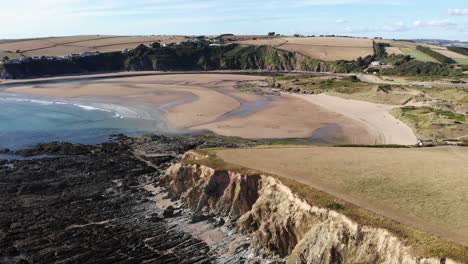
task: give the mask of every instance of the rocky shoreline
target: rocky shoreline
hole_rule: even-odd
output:
[[[188,222],[195,223],[206,219],[195,216],[188,211],[177,210],[163,202],[171,200],[158,198],[157,181],[169,165],[176,161],[188,150],[203,147],[239,147],[239,143],[227,143],[217,138],[208,139],[201,137],[169,137],[155,136],[139,138],[131,138],[120,136],[116,141],[95,146],[90,146],[61,143],[44,144],[31,149],[16,151],[2,150],[6,153],[27,156],[46,155],[60,155],[58,157],[29,160],[0,160],[0,246],[0,264],[17,263],[205,263],[218,262],[220,248],[211,249],[205,241],[197,237],[197,233],[186,228]],[[240,240],[229,257],[223,256],[223,262],[239,263],[241,257],[247,255],[248,247]],[[225,243],[225,247],[233,246]]]
[[[276,263],[381,263],[450,264],[461,263],[445,257],[431,257],[420,255],[409,245],[384,229],[363,225],[332,209],[317,207],[301,199],[279,180],[271,176],[258,174],[249,175],[196,163],[206,158],[202,153],[189,150],[218,147],[231,148],[254,146],[261,142],[211,136],[181,136],[177,137],[151,136],[132,138],[120,135],[111,142],[93,146],[64,143],[43,144],[30,149],[14,151],[0,149],[0,153],[33,157],[43,155],[51,155],[45,158],[24,160],[0,160],[0,259],[0,264],[27,263]]]

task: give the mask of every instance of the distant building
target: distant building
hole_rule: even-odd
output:
[[[83,58],[84,57],[88,57],[95,56],[99,54],[98,52],[83,52],[78,55]],[[73,53],[72,55],[74,55]]]
[[[371,62],[370,66],[376,66],[376,67],[385,65],[386,64],[379,61],[374,61],[372,62]]]

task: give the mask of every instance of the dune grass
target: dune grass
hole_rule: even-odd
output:
[[[413,129],[419,138],[426,140],[433,140],[437,142],[440,142],[447,139],[457,138],[468,134],[468,122],[466,116],[462,114],[458,114],[450,111],[425,107],[402,107],[404,108],[395,109],[391,112],[395,117],[401,120]]]
[[[362,82],[352,77],[353,76],[342,77],[318,75],[298,75],[294,76],[289,76],[277,77],[269,79],[270,86],[282,89],[282,90],[290,92],[308,94],[318,94],[323,93],[347,99],[361,100],[369,102],[396,105],[400,105],[406,102],[413,97],[408,88],[403,86],[399,86],[395,85],[391,86],[389,90],[385,92],[378,87],[381,85]]]

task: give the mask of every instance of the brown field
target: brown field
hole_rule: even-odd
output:
[[[301,53],[312,58],[326,61],[343,60],[351,60],[356,59],[359,57],[364,57],[373,54],[372,39],[353,38],[333,37],[316,37],[302,38],[282,37],[280,38],[251,40],[245,41],[239,41],[236,43],[254,45],[270,45],[284,50]]]
[[[335,148],[327,147],[286,147],[274,148],[265,148],[222,150],[216,151],[217,156],[227,162],[294,180],[384,216],[413,227],[462,244],[468,245],[468,179],[468,148],[445,147],[418,149]]]
[[[133,48],[141,44],[148,45],[157,41],[164,43],[177,42],[181,41],[184,37],[156,36],[72,36],[70,37],[57,37],[23,40],[19,40],[3,42],[0,43],[0,53],[10,51],[15,53],[18,49],[23,54],[27,56],[60,56],[89,51],[97,51],[102,52],[119,51],[128,48]]]
[[[436,49],[434,50],[448,57],[455,59],[468,59],[468,56],[451,51],[450,51],[445,48],[440,48],[442,49]]]
[[[403,55],[405,55],[405,53],[398,47],[386,47],[386,50],[388,54]]]

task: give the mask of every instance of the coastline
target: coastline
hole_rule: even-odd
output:
[[[255,139],[306,138],[318,143],[339,144],[343,143],[362,144],[390,144],[415,145],[417,140],[410,128],[386,112],[393,107],[352,100],[347,100],[327,95],[301,95],[285,93],[274,95],[240,91],[234,88],[240,82],[263,82],[267,78],[263,76],[228,74],[152,74],[142,73],[142,75],[129,77],[124,74],[117,79],[104,79],[67,82],[55,82],[32,85],[28,83],[2,90],[0,94],[7,95],[18,94],[38,101],[69,102],[86,110],[101,110],[115,113],[116,117],[142,120],[140,130],[156,133],[196,133],[200,131],[210,131],[219,135],[241,137]]]
[[[180,74],[178,75],[161,75],[119,78],[118,80],[108,79],[89,82],[72,82],[30,85],[5,89],[4,93],[15,93],[86,102],[104,102],[114,105],[136,106],[151,109],[164,121],[169,131],[187,133],[207,130],[220,135],[260,139],[261,138],[311,138],[316,139],[326,131],[331,131],[335,135],[324,141],[331,143],[341,143],[372,144],[377,140],[368,138],[369,134],[362,125],[342,115],[338,114],[306,101],[287,95],[266,95],[240,91],[234,88],[239,81],[252,81],[261,82],[265,80],[264,76],[237,75],[227,74]]]

